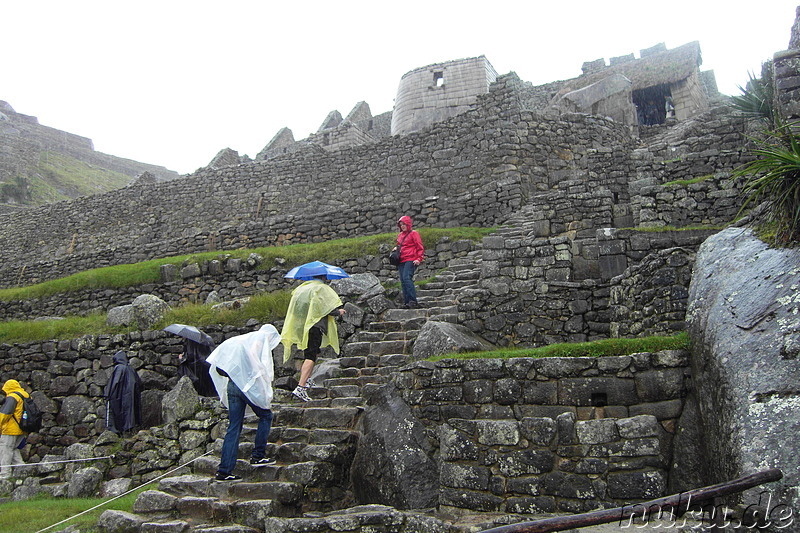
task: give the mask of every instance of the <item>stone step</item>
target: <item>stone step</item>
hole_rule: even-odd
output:
[[[383,340],[386,334],[384,332],[380,332],[368,330],[363,330],[356,333],[350,337],[349,343],[342,348],[344,349],[351,344],[356,343],[366,343]]]
[[[471,262],[457,263],[451,262],[448,266],[445,272],[450,272],[452,275],[451,279],[463,279],[467,277],[474,280],[473,276],[480,273],[480,264],[476,264]]]
[[[332,407],[357,407],[364,408],[364,399],[360,396],[354,396],[350,397],[332,398],[330,405]]]
[[[444,313],[442,314],[438,314],[430,317],[431,321],[443,322],[454,323],[458,323],[458,313]]]
[[[275,501],[285,506],[299,505],[303,497],[303,492],[304,488],[302,484],[294,482],[258,482],[252,483],[245,480],[237,482],[213,482],[219,485],[226,485],[224,488],[220,487],[220,491],[225,493],[225,497],[253,500],[262,500],[266,499]],[[299,507],[296,512],[292,514],[299,513]]]
[[[359,387],[363,387],[364,385],[372,383],[377,384],[386,384],[386,379],[379,375],[373,375],[360,375],[356,377],[338,378],[332,378],[325,381],[332,386],[356,385]],[[305,403],[311,403],[310,401]]]
[[[427,313],[418,316],[409,318],[395,317],[388,318],[381,322],[374,322],[369,325],[370,329],[376,331],[383,331],[387,333],[409,331],[417,331],[422,328],[429,318]]]
[[[414,340],[417,338],[419,331],[417,330],[405,330],[403,331],[389,332],[384,334],[385,336],[385,340]]]
[[[358,407],[322,407],[308,406],[311,402],[302,402],[303,406],[281,406],[278,414],[279,424],[284,425],[308,428],[349,429],[353,429],[358,418],[363,410]],[[367,382],[373,382],[377,381],[375,377],[369,376]]]
[[[390,309],[384,312],[383,317],[383,321],[388,322],[394,322],[399,321],[406,322],[418,319],[425,318],[428,314],[428,310],[424,308],[417,308],[413,309]],[[372,326],[377,323],[373,322],[369,325]]]
[[[232,522],[233,514],[232,506],[228,503],[216,497],[207,497],[187,496],[178,499],[175,508],[180,518],[211,522],[209,525]]]

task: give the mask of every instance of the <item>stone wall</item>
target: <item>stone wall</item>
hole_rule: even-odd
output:
[[[685,316],[688,300],[688,287],[690,282],[697,248],[666,248],[649,255],[642,261],[611,281],[610,302],[611,315],[610,334],[613,338],[673,334],[685,331],[686,327]]]
[[[7,344],[0,344],[0,382],[15,378],[27,389],[32,391],[32,396],[44,413],[43,429],[29,437],[29,462],[36,461],[49,454],[62,455],[68,446],[77,443],[93,443],[105,429],[105,404],[103,390],[113,369],[112,357],[119,350],[125,351],[130,365],[136,370],[142,380],[143,427],[161,425],[161,402],[163,397],[177,382],[177,356],[183,351],[181,338],[159,330],[146,330],[117,335],[90,335],[70,340]],[[219,344],[225,339],[259,329],[257,324],[241,328],[209,326],[203,329]],[[294,367],[284,365],[278,348],[275,357],[276,376],[284,377],[295,372]]]
[[[610,121],[589,117],[573,121],[552,121],[513,109],[502,116],[494,114],[498,108],[509,109],[509,100],[514,100],[512,79],[493,86],[481,109],[436,125],[423,134],[390,137],[372,145],[331,152],[305,150],[272,159],[217,169],[207,168],[181,180],[121,190],[27,211],[24,215],[0,215],[0,237],[4,242],[4,259],[0,272],[3,285],[25,284],[66,275],[103,263],[118,264],[171,255],[218,249],[326,240],[393,230],[398,214],[410,214],[419,220],[417,226],[490,226],[502,221],[522,205],[530,191],[551,186],[549,181],[561,178],[587,164],[581,154],[601,146],[616,147],[627,134]]]
[[[636,500],[656,498],[665,494],[671,461],[672,441],[689,382],[689,354],[679,350],[619,357],[585,358],[461,360],[447,359],[436,362],[418,362],[400,370],[392,379],[417,418],[434,430],[441,460],[440,499],[441,506],[477,511],[522,512],[526,513],[587,511],[605,505],[621,505]]]
[[[398,214],[412,214],[420,226],[494,225],[508,220],[524,205],[535,206],[540,224],[538,236],[553,236],[569,230],[591,239],[596,228],[649,223],[685,224],[696,220],[726,220],[733,210],[735,188],[726,188],[723,177],[742,160],[740,131],[744,124],[721,108],[712,109],[703,119],[670,130],[671,139],[636,150],[638,143],[627,127],[598,116],[567,114],[557,117],[525,110],[531,90],[514,73],[499,77],[475,103],[475,109],[434,125],[422,133],[384,138],[373,144],[329,152],[313,146],[270,159],[221,168],[205,168],[182,180],[130,188],[27,211],[0,215],[0,236],[4,243],[0,286],[34,283],[106,264],[128,263],[156,257],[211,250],[316,241],[392,230]],[[716,178],[690,187],[688,197],[661,198],[659,189],[647,189],[677,179],[690,179],[712,173]]]
[[[679,120],[685,120],[693,116],[699,111],[705,109],[708,105],[708,97],[705,92],[704,87],[696,71],[687,78],[677,83],[671,85],[671,89],[675,110],[675,117]]]
[[[574,240],[568,237],[538,238],[524,235],[531,225],[526,225],[520,235],[506,233],[483,238],[480,287],[463,291],[459,298],[459,321],[492,343],[502,346],[534,346],[562,342],[582,342],[617,336],[653,334],[672,334],[680,329],[681,320],[677,316],[685,306],[691,266],[690,258],[699,245],[716,230],[669,231],[656,233],[613,229],[597,230],[595,239]],[[668,250],[682,247],[688,263],[671,256]],[[652,308],[654,304],[658,310],[670,309],[670,313],[662,314]],[[645,274],[654,270],[660,275],[652,277]],[[633,320],[624,327],[625,320]]]
[[[112,307],[129,304],[140,294],[151,294],[159,297],[173,307],[186,303],[204,303],[214,291],[220,300],[230,300],[260,293],[282,290],[290,290],[296,286],[296,282],[283,278],[288,269],[277,263],[273,266],[263,265],[259,257],[243,260],[222,254],[217,259],[180,265],[162,266],[162,278],[160,282],[121,288],[88,289],[33,299],[4,301],[0,309],[0,320],[28,320],[43,317],[55,317],[71,315],[85,315],[97,311],[106,312]],[[444,239],[426,251],[425,260],[415,274],[417,281],[436,275],[437,271],[446,267],[450,260],[466,256],[478,244],[468,240],[451,241]],[[387,254],[341,260],[339,264],[349,274],[372,273],[385,282],[397,282],[397,270],[388,263],[388,243]]]

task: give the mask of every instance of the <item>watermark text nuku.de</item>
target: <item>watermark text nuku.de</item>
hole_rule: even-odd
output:
[[[771,491],[761,491],[758,502],[749,505],[738,515],[726,505],[715,505],[707,500],[699,503],[692,501],[692,495],[688,494],[684,500],[681,493],[677,504],[650,505],[636,504],[622,507],[619,525],[621,529],[634,528],[658,528],[663,529],[693,527],[698,529],[723,527],[732,529],[755,530],[769,528],[782,529],[791,526],[794,522],[793,508],[788,505],[774,500]]]

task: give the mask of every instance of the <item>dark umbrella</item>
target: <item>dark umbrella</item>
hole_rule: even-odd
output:
[[[301,280],[310,280],[323,275],[328,280],[345,278],[350,277],[342,268],[319,261],[314,261],[293,268],[283,277]]]
[[[177,335],[206,346],[214,346],[213,339],[208,335],[197,328],[189,325],[179,324],[171,324],[163,329],[163,330]]]

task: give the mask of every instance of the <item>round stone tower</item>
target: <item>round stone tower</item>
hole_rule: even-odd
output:
[[[406,73],[401,79],[392,116],[391,135],[411,133],[466,111],[475,103],[478,95],[487,93],[490,85],[498,75],[484,55],[478,57],[455,60],[421,67]]]

